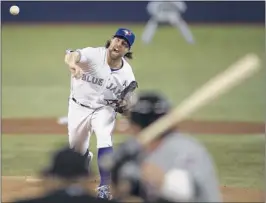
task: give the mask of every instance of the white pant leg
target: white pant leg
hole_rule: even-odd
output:
[[[112,107],[106,106],[107,107],[103,107],[95,111],[92,116],[91,123],[92,128],[95,133],[97,141],[97,148],[101,148],[110,147],[113,145],[112,140],[112,134],[115,126],[116,114],[116,113]]]
[[[84,154],[88,148],[89,146],[89,141],[91,134],[91,118],[93,110],[85,107],[83,107],[76,103],[71,99],[69,100],[68,115],[68,129],[69,143],[71,148],[74,148]]]

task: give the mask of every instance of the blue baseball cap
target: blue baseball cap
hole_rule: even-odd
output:
[[[116,32],[114,36],[115,37],[121,37],[125,39],[129,45],[130,48],[133,44],[135,40],[135,36],[133,32],[130,30],[126,28],[119,28]]]

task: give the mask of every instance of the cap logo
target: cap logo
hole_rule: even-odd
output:
[[[125,35],[129,35],[129,37],[132,33],[131,32],[127,30],[123,30],[123,31]]]

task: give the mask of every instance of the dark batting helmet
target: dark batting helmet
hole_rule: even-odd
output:
[[[138,125],[142,128],[146,127],[155,121],[162,116],[168,113],[171,107],[171,106],[168,100],[161,94],[157,92],[149,91],[145,91],[147,92],[143,92],[136,95],[136,99],[135,104],[131,107],[130,114],[130,121]]]

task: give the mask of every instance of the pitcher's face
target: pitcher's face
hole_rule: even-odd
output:
[[[109,55],[112,60],[115,60],[123,57],[129,50],[129,46],[126,40],[122,38],[116,37],[115,37],[111,40],[109,48],[108,47],[109,51],[110,54]]]

